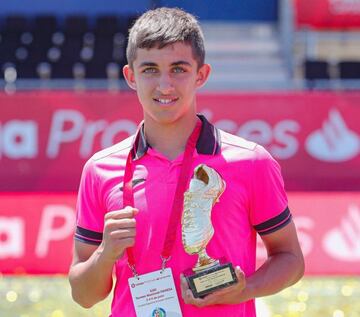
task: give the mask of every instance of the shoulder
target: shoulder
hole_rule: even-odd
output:
[[[256,154],[260,149],[260,152],[263,148],[262,146],[254,142],[245,139],[239,136],[226,132],[222,130],[218,129],[220,135],[222,148],[225,149],[229,149],[242,151],[247,152],[254,154]]]
[[[100,161],[113,156],[117,156],[120,155],[120,156],[128,154],[130,150],[134,136],[130,136],[122,141],[111,146],[101,150],[95,153],[90,159],[90,160],[95,161]]]
[[[274,160],[270,153],[261,145],[255,142],[247,140],[239,136],[226,132],[222,130],[219,130],[221,139],[221,146],[223,155],[228,156],[226,155],[237,156],[252,161],[253,163],[257,163],[267,161],[274,161]]]
[[[117,166],[124,166],[126,162],[127,157],[132,145],[133,135],[122,141],[111,146],[101,150],[92,155],[87,161],[84,166],[84,171],[88,172],[97,170],[101,169],[102,170],[106,170],[115,168]]]
[[[250,141],[247,140],[239,136],[226,132],[222,130],[218,129],[219,132],[221,137],[221,143],[225,145],[229,145],[235,147],[241,148],[245,150],[254,151],[257,145],[257,143]]]

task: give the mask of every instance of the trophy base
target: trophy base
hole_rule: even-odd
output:
[[[183,273],[193,294],[194,298],[201,298],[215,291],[229,286],[237,282],[237,278],[233,267],[230,262],[226,263],[222,259],[218,265],[199,271],[195,273],[191,268]]]

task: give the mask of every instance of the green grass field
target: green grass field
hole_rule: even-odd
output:
[[[308,276],[292,287],[287,289],[276,295],[258,300],[258,317],[360,317],[360,279],[356,277],[313,278]],[[0,317],[76,317],[109,316],[110,298],[88,310],[83,309],[72,301],[68,282],[65,276],[43,277],[4,277],[0,277]]]

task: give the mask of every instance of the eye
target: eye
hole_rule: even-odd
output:
[[[182,67],[178,66],[177,66],[175,67],[171,70],[175,73],[183,73],[187,71]]]
[[[147,67],[149,68],[145,68],[143,71],[143,73],[151,74],[152,73],[156,73],[157,71],[158,70],[154,67]]]

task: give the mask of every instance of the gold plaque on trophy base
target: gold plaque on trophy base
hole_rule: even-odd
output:
[[[184,272],[184,275],[193,294],[195,298],[201,298],[215,291],[216,290],[224,288],[233,284],[237,282],[237,278],[233,267],[231,263],[227,262],[226,264],[224,260],[220,260],[220,262],[212,267],[195,272],[192,268]]]

